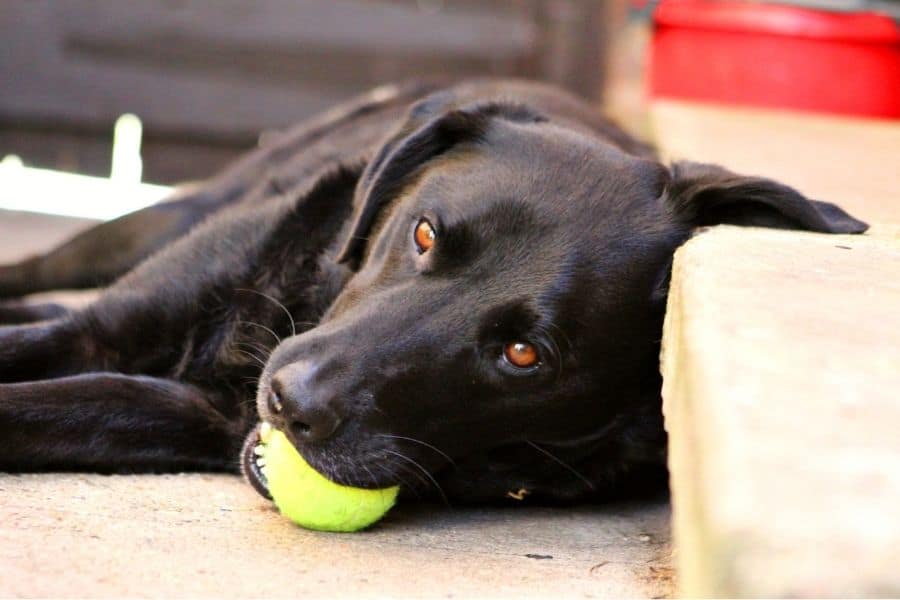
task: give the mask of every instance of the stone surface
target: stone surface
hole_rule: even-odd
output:
[[[780,231],[719,227],[700,234],[677,252],[664,334],[664,410],[669,433],[674,517],[673,529],[681,594],[692,596],[898,596],[900,592],[900,432],[900,238],[884,227],[879,235],[833,236]]]
[[[237,477],[220,475],[122,476],[52,474],[48,475],[0,475],[0,597],[243,597],[290,596],[294,597],[578,598],[651,597],[666,595],[670,590],[667,504],[621,505],[567,509],[447,509],[440,506],[400,506],[371,531],[354,534],[311,533],[292,525]]]

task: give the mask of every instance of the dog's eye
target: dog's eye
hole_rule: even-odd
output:
[[[536,349],[533,345],[526,342],[515,342],[507,344],[504,348],[504,357],[513,366],[521,369],[525,369],[533,367],[538,364],[538,354]]]
[[[431,223],[426,219],[422,217],[417,224],[414,231],[414,242],[419,253],[422,254],[426,252],[432,248],[435,242],[436,234],[435,230]]]

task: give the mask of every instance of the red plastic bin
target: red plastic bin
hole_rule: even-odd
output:
[[[783,5],[725,0],[663,0],[655,10],[649,81],[650,97],[667,97],[724,103],[806,110],[896,119],[900,117],[900,29],[891,17],[874,13],[841,13]]]

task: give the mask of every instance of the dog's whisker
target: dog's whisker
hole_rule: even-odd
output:
[[[397,456],[397,457],[410,463],[422,471],[436,488],[446,506],[451,507],[450,503],[445,493],[431,473],[416,461],[408,457],[403,454],[389,449],[385,449],[384,452]]]
[[[403,489],[408,490],[415,494],[417,499],[421,499],[423,497],[414,486],[409,485],[409,482],[399,473],[394,469],[389,469],[382,464],[375,465],[385,473],[392,479],[396,479],[397,481]],[[392,463],[389,464],[392,466],[397,466]]]
[[[248,405],[255,404],[256,402],[256,397],[254,396],[249,396],[246,398],[238,400],[239,406],[243,407]]]
[[[390,467],[395,467],[391,469],[380,463],[376,463],[374,464],[392,479],[396,478],[404,489],[412,491],[415,495],[417,499],[421,499],[422,497],[416,486],[410,485],[407,479],[402,476],[396,469],[398,467],[409,468],[405,465],[401,464],[394,460],[387,459]],[[416,473],[417,476],[427,487],[427,483]]]
[[[399,462],[395,458],[389,462],[391,466],[396,469],[402,469],[406,472],[414,476],[420,483],[421,488],[428,488],[431,484],[419,471],[415,470],[408,464]]]
[[[388,434],[376,434],[380,437],[410,441],[419,444],[432,450],[444,457],[449,463],[455,467],[457,467],[455,462],[447,453],[428,443],[418,439],[403,436]]]
[[[271,353],[267,348],[251,342],[234,342],[234,345],[240,347],[244,347],[245,350],[249,348],[253,350],[257,353],[256,356],[261,359],[265,363],[268,359]]]
[[[257,356],[247,351],[243,350],[239,348],[234,348],[233,350],[250,358],[259,363],[263,369],[266,367],[266,363],[261,359]]]
[[[321,323],[320,322],[314,321],[295,321],[295,324],[303,326],[308,326],[313,327],[317,326]]]
[[[277,333],[268,327],[259,323],[256,323],[251,321],[239,320],[238,323],[252,326],[260,328],[272,335],[276,339],[276,344],[280,344],[282,340],[277,334]]]
[[[272,350],[264,345],[253,342],[245,341],[243,342],[233,342],[237,345],[240,345],[248,347],[260,352],[266,361],[271,355]]]
[[[348,472],[352,474],[352,478],[349,478],[349,484],[355,487],[361,487],[362,483],[359,466],[353,458],[345,454],[341,453],[335,458],[335,468],[342,465],[344,472]]]
[[[261,343],[256,342],[248,340],[243,340],[241,341],[233,341],[237,345],[244,345],[253,348],[262,352],[267,355],[270,353],[271,349],[267,346]]]
[[[369,475],[369,479],[374,482],[374,478],[372,473],[365,464],[351,458],[345,456],[344,461],[348,466],[354,475],[354,480],[356,487],[363,487],[365,484],[362,472],[364,470]]]
[[[346,479],[345,483],[353,487],[357,487],[357,474],[355,471],[355,465],[351,459],[342,453],[329,454],[329,465],[331,473],[350,473],[345,479]]]
[[[271,296],[260,291],[248,288],[235,288],[236,291],[241,291],[254,293],[271,301],[283,310],[288,317],[291,325],[292,335],[296,337],[296,325],[293,316],[285,305]]]
[[[565,337],[569,348],[571,348],[571,343],[563,330],[553,323],[549,321],[542,323],[539,327],[544,336],[551,346],[557,358],[557,371],[556,378],[557,382],[562,378],[563,368],[563,360],[564,358],[558,342],[552,332],[546,327],[553,327]]]
[[[373,488],[377,488],[379,484],[378,483],[377,479],[374,474],[369,467],[365,464],[363,464],[362,467],[367,473],[368,474],[373,486]]]
[[[246,356],[251,357],[261,365],[265,366],[265,362],[263,359],[252,352],[241,348],[235,347],[233,350]]]
[[[595,489],[594,483],[584,475],[567,463],[544,448],[529,440],[525,440],[525,442],[555,462],[569,471],[583,481],[591,490]]]
[[[240,378],[241,383],[246,385],[251,386],[255,389],[258,389],[260,380],[259,377],[244,377]],[[255,398],[252,399],[255,401]]]
[[[616,428],[622,423],[623,419],[620,414],[618,415],[601,428],[595,431],[580,437],[573,437],[569,438],[564,441],[542,441],[539,443],[555,447],[572,447],[583,446],[587,444],[595,442],[606,437]]]
[[[563,356],[561,351],[557,342],[553,337],[551,333],[548,330],[548,338],[554,347],[557,358],[557,374],[556,381],[558,382],[562,379],[563,369]]]
[[[546,325],[552,327],[560,333],[563,337],[569,350],[573,349],[573,345],[569,337],[562,328],[557,325],[551,321],[546,321]]]

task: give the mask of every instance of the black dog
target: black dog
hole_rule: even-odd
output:
[[[126,273],[85,310],[65,314],[58,307],[15,308],[19,321],[59,314],[55,319],[0,328],[0,468],[7,470],[82,469],[123,472],[198,469],[236,470],[243,441],[261,417],[282,428],[314,467],[340,483],[373,488],[400,483],[406,490],[470,501],[593,499],[664,480],[665,437],[660,414],[659,338],[673,252],[697,226],[725,223],[840,233],[861,233],[867,227],[833,205],[814,202],[773,181],[736,175],[714,166],[681,162],[667,169],[649,151],[576,99],[552,88],[521,82],[473,81],[441,90],[417,85],[381,90],[282,136],[202,186],[179,192],[175,200],[97,227],[47,255],[0,270],[0,293],[8,297],[44,289],[95,286]]]

